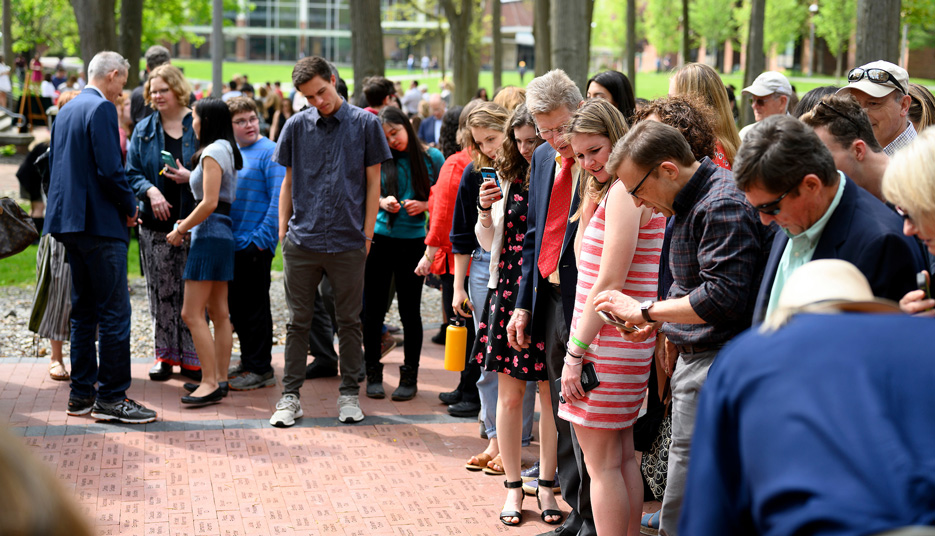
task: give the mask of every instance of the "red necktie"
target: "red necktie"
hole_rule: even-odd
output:
[[[542,237],[542,243],[538,259],[538,267],[543,277],[547,278],[556,270],[563,243],[570,205],[572,192],[571,168],[575,161],[571,158],[563,158],[561,170],[555,180],[551,193],[547,218]]]

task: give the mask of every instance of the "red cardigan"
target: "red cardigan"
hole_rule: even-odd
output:
[[[429,220],[429,227],[425,240],[425,245],[439,248],[432,263],[431,270],[433,274],[439,274],[453,273],[454,267],[454,258],[449,237],[452,225],[453,214],[459,188],[464,169],[472,161],[468,150],[461,150],[448,158],[440,170],[438,180],[431,189],[428,202]]]

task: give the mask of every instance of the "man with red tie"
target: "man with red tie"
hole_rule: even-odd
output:
[[[563,135],[566,124],[582,101],[581,92],[562,70],[553,70],[529,82],[526,91],[526,104],[535,119],[537,134],[549,143],[538,147],[531,160],[527,231],[524,238],[522,279],[519,288],[516,307],[507,328],[510,344],[516,348],[527,347],[534,329],[538,340],[545,340],[549,383],[551,391],[553,415],[557,415],[559,400],[555,382],[561,375],[575,299],[577,271],[573,244],[578,224],[568,220],[578,207],[577,182],[581,169],[575,162],[573,149]],[[556,417],[558,468],[563,498],[573,508],[563,524],[550,534],[591,536],[596,534],[589,495],[590,483],[581,453],[568,422]]]

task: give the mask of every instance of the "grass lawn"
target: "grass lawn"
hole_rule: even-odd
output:
[[[34,286],[36,282],[36,261],[38,246],[32,245],[17,255],[0,260],[0,287],[9,286],[16,286],[23,287]],[[128,278],[134,278],[140,277],[139,247],[137,239],[132,237],[128,252]]]

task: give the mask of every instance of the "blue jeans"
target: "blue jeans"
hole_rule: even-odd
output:
[[[471,301],[475,311],[474,318],[475,331],[479,328],[480,315],[476,312],[487,311],[486,297],[488,292],[490,253],[479,248],[474,252],[469,280]],[[498,373],[485,370],[482,365],[480,379],[477,383],[481,406],[480,417],[483,421],[488,437],[492,438],[496,437],[496,411],[498,396]],[[536,382],[529,381],[524,395],[522,443],[524,447],[532,440],[532,430],[534,422],[534,409],[536,397]]]
[[[54,235],[65,247],[72,276],[71,349],[71,397],[87,398],[94,396],[97,383],[97,398],[105,403],[124,399],[131,382],[130,363],[130,325],[131,313],[127,277],[127,243],[121,240],[78,233],[64,233]],[[95,345],[95,338],[99,344],[100,365]]]

